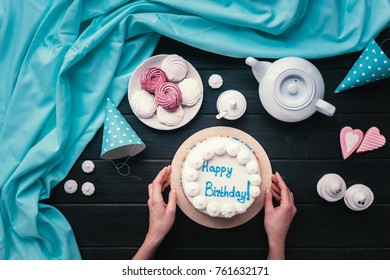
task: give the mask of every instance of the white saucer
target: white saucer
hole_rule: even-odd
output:
[[[201,97],[197,103],[193,106],[189,107],[187,106],[183,106],[184,111],[184,115],[183,119],[179,124],[174,126],[170,126],[160,123],[157,118],[156,113],[150,118],[137,118],[142,122],[148,126],[160,130],[172,130],[184,126],[194,118],[198,112],[201,106],[203,99],[203,84],[200,76],[196,69],[187,61],[188,66],[188,70],[187,74],[185,78],[192,78],[198,82],[201,92]],[[140,78],[142,74],[147,68],[152,67],[158,67],[160,68],[162,60],[168,56],[170,56],[166,54],[161,54],[149,58],[142,62],[134,71],[130,79],[128,86],[128,99],[131,108],[131,97],[136,91],[141,90]]]

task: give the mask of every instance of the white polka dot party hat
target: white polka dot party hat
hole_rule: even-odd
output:
[[[101,158],[106,159],[116,159],[124,157],[130,157],[135,155],[139,153],[144,150],[146,146],[132,128],[109,98],[107,99],[105,110],[105,115],[103,135],[101,154]]]
[[[374,39],[367,45],[347,75],[334,92],[337,93],[356,87],[364,85],[373,82],[386,78],[390,77],[390,60],[383,51],[378,45]]]

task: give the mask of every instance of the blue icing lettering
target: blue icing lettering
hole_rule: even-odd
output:
[[[222,177],[231,178],[233,170],[233,168],[232,167],[218,166],[209,165],[209,161],[204,161],[202,167],[202,172],[205,172],[214,173],[215,178],[216,177]]]
[[[246,200],[250,200],[250,195],[249,190],[250,186],[250,182],[248,181],[246,190],[242,191],[236,190],[236,186],[234,186],[230,189],[228,189],[226,185],[218,187],[213,185],[212,181],[207,181],[206,183],[204,195],[207,197],[226,197],[235,198],[238,202],[243,204]]]

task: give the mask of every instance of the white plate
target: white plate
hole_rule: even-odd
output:
[[[179,124],[174,126],[170,126],[160,123],[157,118],[156,113],[150,118],[137,118],[142,122],[148,126],[160,130],[172,130],[181,127],[185,125],[195,117],[199,110],[201,106],[203,99],[203,86],[201,78],[199,74],[195,68],[187,61],[188,66],[188,70],[187,74],[185,78],[192,78],[198,82],[200,89],[201,93],[201,97],[195,105],[190,107],[182,105],[184,112],[184,116],[182,120]],[[161,63],[164,58],[170,55],[163,54],[151,57],[147,59],[138,66],[133,73],[130,79],[128,86],[128,98],[131,109],[135,112],[131,106],[131,101],[132,95],[137,91],[141,90],[140,78],[142,74],[147,68],[152,67],[161,67]]]

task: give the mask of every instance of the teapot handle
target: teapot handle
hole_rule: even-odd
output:
[[[334,106],[327,102],[321,99],[319,99],[316,104],[316,107],[317,111],[321,113],[331,117],[332,116],[335,114],[336,109]]]

